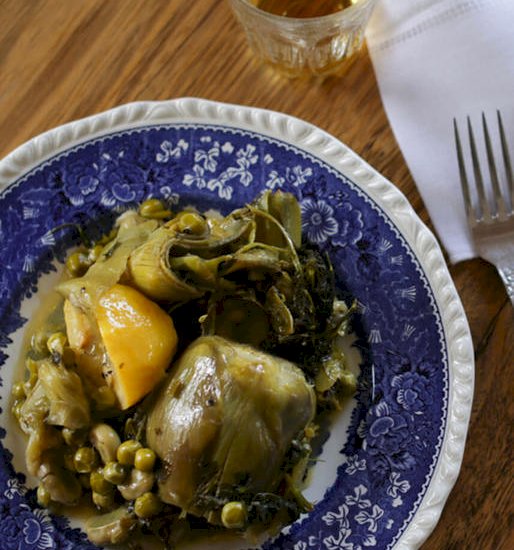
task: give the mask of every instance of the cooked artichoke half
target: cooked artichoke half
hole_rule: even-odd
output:
[[[246,278],[255,278],[267,273],[276,273],[285,269],[290,269],[295,247],[301,246],[301,217],[299,204],[292,194],[279,192],[273,194],[266,192],[256,203],[234,211],[225,217],[210,215],[202,215],[194,211],[184,211],[152,233],[149,239],[130,253],[127,265],[127,275],[133,285],[154,300],[171,303],[184,302],[197,298],[210,291],[232,291],[235,287],[233,279],[235,272],[246,272]]]
[[[205,515],[211,523],[219,523],[219,514],[210,506],[204,508],[205,497],[218,498],[227,487],[239,486],[244,480],[244,489],[254,494],[275,491],[284,476],[282,467],[286,453],[294,437],[303,431],[315,414],[315,395],[300,369],[290,362],[259,351],[249,346],[235,343],[217,336],[200,337],[189,346],[175,365],[149,411],[146,436],[148,445],[160,456],[163,465],[159,482],[159,495],[162,500],[195,515]]]
[[[176,302],[191,300],[200,296],[208,289],[216,288],[218,266],[226,254],[231,253],[253,239],[253,218],[246,209],[243,215],[235,212],[225,218],[218,219],[214,217],[205,218],[196,212],[185,211],[153,233],[149,240],[133,251],[128,260],[128,272],[133,284],[151,298],[159,301]],[[176,258],[186,258],[189,262],[177,265]]]

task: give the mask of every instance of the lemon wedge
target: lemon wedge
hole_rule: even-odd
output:
[[[145,297],[142,293],[128,286],[117,284],[101,295],[95,308],[95,314],[104,345],[110,361],[109,370],[106,374],[123,410],[135,404],[152,390],[163,377],[176,351],[177,345],[177,335],[171,317],[154,302]]]

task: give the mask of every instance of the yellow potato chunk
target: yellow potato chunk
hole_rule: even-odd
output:
[[[171,317],[156,304],[131,287],[117,284],[102,294],[95,309],[95,313],[105,348],[111,363],[113,388],[123,410],[130,407],[151,391],[162,378],[175,353],[177,345],[177,336]]]

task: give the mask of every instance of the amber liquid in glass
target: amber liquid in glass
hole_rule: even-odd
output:
[[[342,10],[354,4],[359,0],[256,0],[255,4],[258,8],[269,13],[282,16],[296,18],[306,18],[323,16],[335,13]]]
[[[288,77],[302,77],[338,75],[344,74],[356,59],[364,38],[364,28],[373,2],[362,0],[242,0],[271,15],[285,18],[277,21],[272,18],[257,18],[249,26],[250,30],[249,36],[254,50],[263,61]],[[244,12],[246,16],[251,18],[252,12]]]

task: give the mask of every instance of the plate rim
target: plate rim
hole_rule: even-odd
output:
[[[449,378],[447,419],[440,454],[422,500],[409,523],[394,545],[394,550],[416,550],[426,540],[437,524],[447,499],[457,479],[463,457],[474,392],[474,354],[470,331],[464,310],[448,269],[438,241],[428,227],[423,223],[401,191],[341,141],[315,125],[285,113],[249,106],[231,104],[191,97],[159,101],[140,101],[124,104],[102,112],[58,126],[34,137],[15,149],[0,161],[0,194],[36,167],[67,149],[106,134],[148,125],[188,122],[216,124],[252,131],[284,141],[321,159],[348,178],[378,205],[405,239],[423,270],[429,283],[440,314],[448,355]]]

